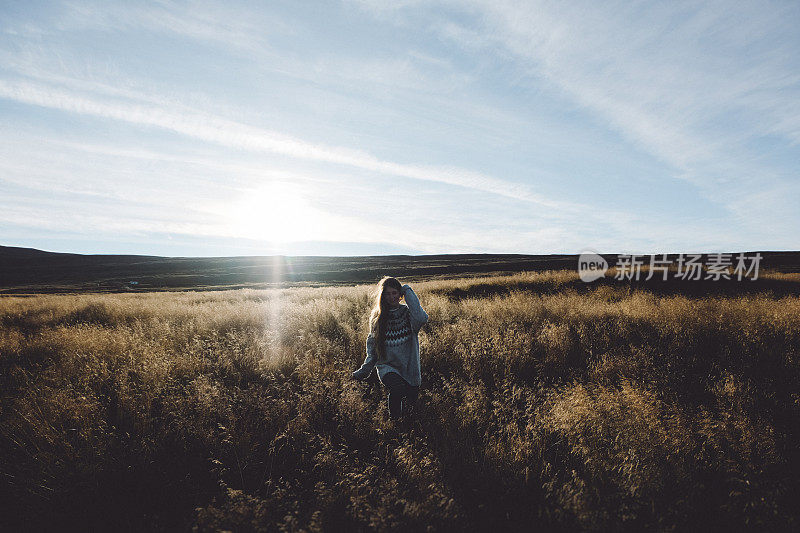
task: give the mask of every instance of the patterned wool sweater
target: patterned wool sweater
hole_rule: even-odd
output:
[[[391,372],[396,372],[412,386],[419,386],[421,382],[420,360],[418,336],[419,330],[428,321],[428,316],[421,306],[418,298],[409,285],[403,285],[403,294],[407,305],[401,305],[388,311],[385,354],[379,360],[375,348],[377,331],[370,332],[366,342],[366,357],[362,366],[352,374],[355,379],[365,379],[372,372],[373,368],[377,368],[379,377],[382,382],[385,375]]]

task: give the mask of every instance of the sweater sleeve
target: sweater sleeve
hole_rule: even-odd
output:
[[[375,367],[377,360],[377,354],[375,348],[375,339],[372,332],[368,336],[366,342],[366,357],[361,367],[352,373],[352,377],[358,380],[362,380],[367,378]]]
[[[410,286],[406,284],[403,287],[403,294],[410,313],[411,325],[414,332],[417,333],[428,320],[428,315],[422,308],[418,298]]]

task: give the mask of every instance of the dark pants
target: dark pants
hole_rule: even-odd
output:
[[[419,391],[419,386],[412,386],[396,372],[391,372],[383,376],[382,383],[389,389],[388,400],[390,417],[397,420],[402,414],[406,414],[411,410],[417,399]]]

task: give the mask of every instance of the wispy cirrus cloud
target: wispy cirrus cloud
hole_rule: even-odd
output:
[[[444,38],[477,55],[491,53],[500,60],[513,61],[526,78],[521,82],[535,88],[544,85],[599,117],[629,141],[672,167],[672,177],[692,183],[705,198],[720,203],[757,237],[768,241],[779,230],[783,239],[791,238],[790,226],[800,224],[800,217],[790,198],[800,197],[796,162],[800,156],[800,34],[795,30],[800,20],[800,6],[788,3],[766,6],[756,2],[657,3],[641,2],[584,3],[579,6],[547,1],[516,2],[474,0],[466,3],[428,2],[424,5],[444,5],[466,13],[462,21],[432,17],[431,28]],[[781,146],[782,156],[764,157],[765,146]],[[386,5],[386,10],[397,18],[398,8]],[[372,11],[380,3],[370,2]]]
[[[780,134],[792,142],[800,142],[800,64],[796,52],[800,41],[795,30],[800,14],[798,6],[787,3],[768,10],[758,3],[707,3],[692,5],[635,3],[587,3],[579,10],[554,2],[485,2],[480,0],[469,3],[483,14],[480,31],[449,24],[441,31],[469,47],[500,47],[520,59],[530,75],[545,78],[581,104],[597,112],[628,137],[684,171],[758,135]],[[737,127],[731,129],[725,119],[736,121]]]
[[[532,191],[529,187],[456,167],[438,167],[415,165],[382,160],[364,151],[309,142],[279,132],[267,130],[227,119],[183,106],[172,108],[156,105],[149,97],[123,102],[110,99],[92,98],[61,88],[20,80],[0,80],[0,97],[28,104],[80,114],[127,122],[141,126],[157,127],[197,139],[234,148],[275,153],[291,157],[349,166],[390,175],[469,188],[525,201],[553,209],[578,209],[580,207],[544,198]]]
[[[268,12],[246,4],[222,6],[214,3],[193,1],[183,2],[164,1],[141,4],[137,3],[123,3],[116,5],[114,9],[104,9],[103,2],[79,1],[64,2],[61,15],[54,25],[54,29],[62,32],[97,31],[117,32],[122,31],[146,31],[179,36],[201,42],[212,43],[246,53],[262,53],[269,49],[269,38],[275,34],[288,35],[295,33],[291,26],[278,17],[269,16]]]

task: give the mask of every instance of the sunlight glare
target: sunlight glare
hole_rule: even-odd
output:
[[[310,240],[317,238],[316,231],[324,221],[320,212],[309,205],[300,192],[290,184],[282,182],[273,182],[266,186],[247,192],[245,197],[236,206],[232,216],[234,233],[240,237],[272,242],[286,242]]]

